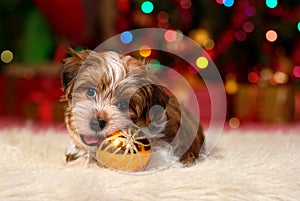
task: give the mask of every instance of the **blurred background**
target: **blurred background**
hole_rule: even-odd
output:
[[[0,51],[1,55],[0,68],[0,86],[1,90],[0,111],[1,127],[13,121],[27,121],[40,122],[45,124],[62,123],[64,103],[59,101],[62,93],[59,75],[61,66],[60,61],[68,55],[66,49],[70,46],[77,50],[89,48],[94,49],[102,42],[117,34],[126,33],[133,29],[151,27],[163,28],[171,31],[165,33],[165,41],[174,43],[175,48],[181,48],[180,38],[173,35],[174,31],[186,35],[204,48],[215,63],[222,77],[226,92],[227,100],[227,126],[231,128],[238,128],[248,123],[278,125],[287,125],[294,124],[300,121],[300,2],[293,0],[278,1],[274,0],[153,0],[146,1],[141,0],[0,0]],[[195,69],[180,59],[166,53],[145,48],[132,54],[156,64],[171,67],[182,74],[189,82],[195,91],[199,104],[202,122],[210,122],[210,101],[206,87]],[[207,67],[200,61],[199,69]],[[125,44],[130,40],[130,36],[123,40]],[[181,97],[188,97],[183,89]],[[217,85],[216,90],[222,87]]]

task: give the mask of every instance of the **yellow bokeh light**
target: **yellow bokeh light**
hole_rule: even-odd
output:
[[[141,46],[139,50],[139,54],[143,57],[147,57],[150,56],[151,52],[151,48],[149,46],[145,45],[144,45],[142,46]]]
[[[238,89],[238,85],[236,81],[234,80],[229,80],[227,81],[226,81],[225,85],[225,89],[228,94],[234,94],[236,93]]]
[[[5,63],[10,63],[13,59],[13,53],[12,52],[8,50],[4,50],[1,54],[1,60]]]
[[[204,41],[203,46],[206,50],[212,50],[213,49],[215,44],[213,40],[212,39],[208,39]]]
[[[206,58],[202,56],[203,57],[198,57],[196,61],[196,64],[198,68],[203,69],[207,67],[208,66],[208,62],[207,58]]]
[[[193,29],[190,33],[189,31],[189,37],[193,40],[200,45],[203,45],[205,41],[209,39],[210,37],[209,32],[207,30],[203,29],[198,29],[194,30]]]

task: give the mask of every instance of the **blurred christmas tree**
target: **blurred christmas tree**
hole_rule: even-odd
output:
[[[53,53],[55,45],[54,39],[49,25],[40,11],[36,8],[31,0],[14,0],[10,1],[4,0],[0,0],[1,7],[0,8],[0,41],[1,61],[0,67],[4,64],[14,61],[32,64],[43,62],[49,60],[53,57]]]

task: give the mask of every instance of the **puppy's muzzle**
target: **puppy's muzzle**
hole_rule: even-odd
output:
[[[107,122],[105,120],[94,117],[90,119],[89,125],[92,130],[96,132],[98,132],[102,130],[105,126]]]

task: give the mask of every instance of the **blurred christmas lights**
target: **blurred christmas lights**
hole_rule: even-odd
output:
[[[261,70],[260,75],[260,76],[263,82],[264,80],[265,82],[269,80],[272,75],[272,71],[271,70],[266,68],[266,69]]]
[[[227,76],[226,74],[225,83],[225,91],[229,94],[235,94],[237,92],[238,88],[238,84],[236,80],[236,76],[233,74],[228,74]]]
[[[163,11],[162,11],[158,13],[157,18],[158,21],[167,22],[169,19],[169,14],[167,12]]]
[[[236,40],[241,41],[242,41],[246,40],[247,36],[245,32],[242,30],[240,30],[236,32],[235,35]]]
[[[253,32],[254,28],[254,24],[250,21],[245,21],[247,22],[244,22],[242,26],[243,30],[247,33],[249,33]]]
[[[230,119],[228,123],[231,128],[238,128],[240,126],[240,122],[238,118],[234,117]]]
[[[232,7],[234,4],[234,0],[223,0],[223,2],[224,6],[228,7]]]
[[[251,6],[247,6],[244,8],[244,12],[245,16],[250,17],[254,16],[256,11],[255,7]]]
[[[151,52],[151,48],[150,47],[146,45],[142,45],[139,50],[139,54],[143,57],[147,57],[150,56]]]
[[[272,42],[276,41],[278,36],[276,32],[277,31],[272,30],[268,30],[270,31],[267,31],[265,36],[268,41]]]
[[[172,42],[176,41],[177,35],[176,31],[172,30],[167,30],[164,35],[164,39],[168,42]]]
[[[207,50],[212,50],[213,49],[215,44],[213,40],[212,39],[208,39],[203,42],[203,47]]]
[[[129,31],[125,31],[121,33],[120,38],[123,43],[127,44],[131,42],[132,42],[133,36],[131,32]]]
[[[167,74],[168,78],[173,79],[173,80],[179,77],[179,72],[178,74],[175,70],[169,69],[167,72]]]
[[[293,74],[296,78],[300,78],[300,66],[295,66],[293,70]]]
[[[299,21],[297,25],[298,31],[300,31],[300,23]]]
[[[275,8],[276,7],[278,3],[277,0],[266,0],[266,6],[269,8]]]
[[[180,6],[185,9],[189,9],[192,5],[192,4],[191,0],[181,0],[180,2]]]
[[[158,22],[158,26],[159,28],[163,28],[167,29],[169,26],[169,14],[167,12],[163,11],[162,11],[158,13],[157,18]]]
[[[148,1],[144,1],[141,5],[141,10],[142,12],[147,14],[151,13],[154,9],[154,6],[152,2]]]
[[[203,69],[207,67],[208,66],[208,62],[207,58],[206,58],[202,56],[200,58],[199,56],[196,60],[196,64],[198,68]]]
[[[9,50],[4,50],[1,54],[1,58],[2,62],[6,63],[10,63],[13,59],[13,53]]]
[[[130,5],[130,4],[129,0],[117,0],[116,4],[117,8],[121,11],[127,11],[129,9]]]
[[[189,32],[189,37],[197,43],[202,46],[203,46],[204,42],[208,40],[210,37],[210,36],[207,30],[203,29],[195,29],[197,30],[193,30]]]
[[[217,0],[215,1],[219,4],[223,4],[223,0]]]
[[[150,69],[154,71],[155,72],[159,72],[161,69],[161,65],[160,61],[156,60],[157,59],[153,59],[151,60],[150,61],[150,66],[149,64]]]
[[[228,80],[227,82],[226,80],[225,87],[225,91],[229,94],[234,94],[236,93],[238,89],[238,85],[236,81],[237,80]]]
[[[274,81],[279,84],[283,84],[287,83],[288,79],[288,75],[286,73],[278,71],[279,72],[276,72],[273,76]]]
[[[258,74],[255,72],[250,72],[248,75],[248,80],[250,83],[254,83],[253,84],[258,82],[259,78]]]

